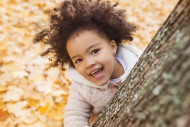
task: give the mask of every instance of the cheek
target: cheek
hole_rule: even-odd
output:
[[[76,66],[75,68],[83,77],[85,73],[84,67],[82,66]]]
[[[111,51],[107,52],[104,52],[101,57],[101,60],[106,62],[107,63],[112,64],[115,58],[115,57]]]
[[[102,56],[101,63],[105,65],[106,68],[107,66],[110,70],[114,65],[114,60],[115,62],[114,57],[115,56],[104,56],[103,58]]]

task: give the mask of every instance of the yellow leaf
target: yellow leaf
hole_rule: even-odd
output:
[[[15,5],[16,4],[16,0],[9,0],[8,4],[12,4]]]
[[[0,86],[0,93],[7,91],[7,87],[3,86]]]
[[[2,100],[1,98],[0,101],[0,109],[3,109],[5,106],[5,104]]]
[[[32,107],[36,106],[39,102],[39,100],[35,100],[31,99],[28,101],[28,105]]]
[[[40,106],[38,109],[42,115],[46,113],[48,110],[50,106],[48,102],[45,106]]]
[[[9,113],[6,111],[2,111],[4,110],[0,109],[0,121],[4,121],[5,120],[9,117]]]
[[[60,103],[58,104],[54,106],[53,106],[48,115],[50,118],[58,121],[61,120],[63,120],[64,108],[62,108],[66,105],[64,103]]]

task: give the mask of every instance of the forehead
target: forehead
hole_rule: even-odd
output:
[[[69,40],[67,42],[67,50],[71,45],[76,46],[74,45],[78,46],[83,47],[87,45],[90,45],[95,43],[99,43],[108,42],[108,40],[103,36],[102,36],[95,31],[91,31],[87,30],[85,31],[81,31],[81,32],[76,34],[69,38]]]
[[[106,36],[101,33],[97,32],[99,31],[91,30],[80,30],[82,31],[75,32],[68,40],[66,46],[67,49],[69,44],[70,46],[71,44],[71,43],[75,42],[75,44],[78,43],[83,43],[83,41],[87,41],[88,43],[92,43],[99,40],[103,40],[108,42],[110,41]]]
[[[74,54],[74,57],[77,53],[77,55],[82,54],[83,54],[88,51],[94,47],[101,46],[108,46],[109,43],[108,39],[107,41],[106,39],[95,32],[93,31],[82,31],[82,32],[70,38],[67,43],[67,47],[66,48],[68,53],[70,57],[73,57]]]

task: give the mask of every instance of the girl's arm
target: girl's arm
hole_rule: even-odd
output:
[[[91,111],[91,105],[88,103],[86,101],[83,97],[78,91],[75,86],[71,85],[70,88],[70,93],[68,101],[68,103],[65,109],[64,122],[64,127],[90,127],[89,122]]]

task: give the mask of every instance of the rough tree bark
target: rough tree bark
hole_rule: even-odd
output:
[[[102,112],[99,116],[98,120],[94,123],[93,127],[161,127],[190,127],[190,0],[180,0],[174,10],[170,15],[166,21],[159,30],[156,35],[152,40],[145,50],[143,54],[133,69],[130,74],[126,79],[122,86],[113,98],[109,104]]]

